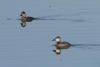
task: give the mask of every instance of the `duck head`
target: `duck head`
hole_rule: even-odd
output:
[[[56,36],[58,37],[55,37],[52,41],[60,42],[61,41],[61,37],[60,36]]]
[[[26,15],[25,11],[22,11],[20,16],[25,17],[26,17]]]

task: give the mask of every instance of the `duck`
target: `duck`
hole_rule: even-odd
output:
[[[22,11],[20,17],[21,15],[21,20],[23,23],[26,22],[30,22],[36,19],[36,18],[28,16],[26,16],[26,12],[24,11]]]
[[[61,38],[62,37],[58,36],[56,37],[51,41],[56,41],[56,45],[54,46],[56,46],[56,50],[53,50],[53,52],[55,52],[57,54],[61,54],[61,49],[66,49],[70,47],[72,45],[68,42],[64,42],[66,41],[62,42],[61,39]]]
[[[28,16],[26,16],[26,12],[24,11],[22,11],[20,15],[21,17],[21,25],[22,27],[26,27],[26,22],[30,22],[36,19],[36,18]]]

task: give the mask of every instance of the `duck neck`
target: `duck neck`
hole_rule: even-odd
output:
[[[62,41],[57,41],[56,44],[58,44]]]

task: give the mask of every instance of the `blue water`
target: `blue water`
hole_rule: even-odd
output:
[[[10,1],[4,0],[0,0],[0,67],[42,67],[40,66],[45,67],[100,67],[100,30],[100,6],[100,1],[98,0],[52,0],[8,0]],[[53,52],[51,51],[56,48],[55,47],[51,45],[55,44],[55,42],[52,42],[52,39],[57,36],[61,36],[63,40],[63,41],[67,41],[74,45],[81,44],[83,45],[78,47],[75,47],[73,46],[66,50],[62,50],[62,51],[61,55],[57,55]],[[24,28],[23,29],[20,25],[21,21],[19,20],[15,20],[20,18],[20,16],[19,16],[21,11],[26,11],[27,15],[30,16],[42,18],[47,19],[58,19],[56,20],[35,20],[30,23],[27,23],[27,26]],[[96,44],[99,46],[92,46]],[[84,45],[86,45],[87,46],[82,46]],[[10,19],[10,20],[7,19],[11,18]]]

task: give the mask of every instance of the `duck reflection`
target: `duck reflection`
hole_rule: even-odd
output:
[[[22,27],[26,27],[26,22],[22,22],[21,25]]]

